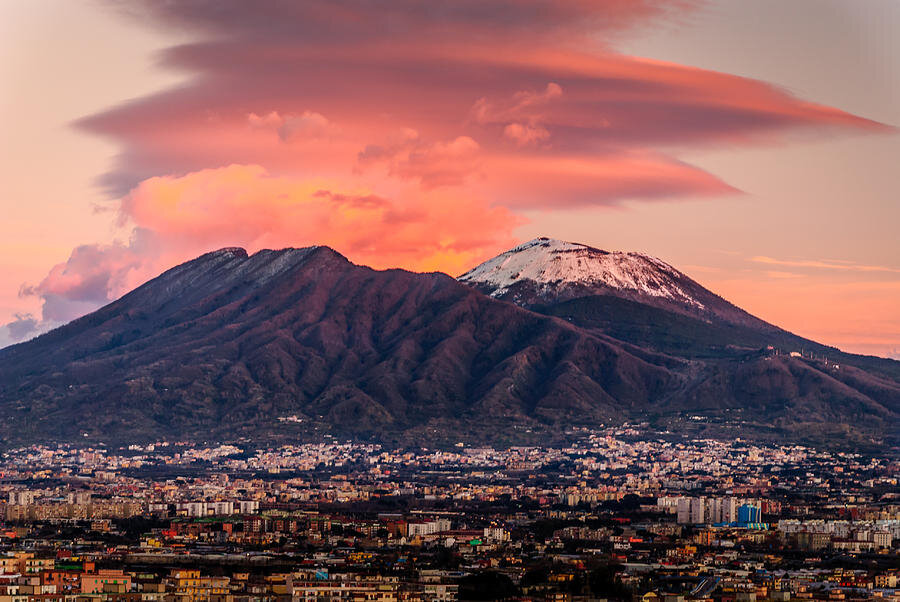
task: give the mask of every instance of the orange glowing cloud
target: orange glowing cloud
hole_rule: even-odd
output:
[[[346,253],[350,259],[379,268],[402,266],[420,270],[439,266],[452,272],[465,270],[473,261],[486,257],[497,245],[512,242],[511,231],[520,221],[505,208],[487,206],[484,202],[472,197],[459,198],[448,192],[433,192],[425,196],[386,198],[365,189],[346,190],[337,182],[271,176],[259,165],[232,165],[224,168],[198,171],[181,177],[157,177],[144,181],[122,200],[122,217],[141,229],[152,231],[172,245],[204,250],[235,244],[254,250],[290,246],[324,244]]]
[[[133,229],[130,242],[117,245],[84,245],[26,293],[44,297],[46,318],[62,319],[113,297],[173,264],[218,246],[274,247],[328,244],[362,264],[460,272],[511,243],[518,210],[615,206],[622,202],[724,196],[737,191],[714,175],[678,159],[677,149],[781,141],[791,132],[880,131],[886,126],[832,108],[807,102],[762,81],[615,53],[610,42],[634,25],[682,13],[696,3],[686,0],[398,0],[387,4],[361,0],[289,2],[274,0],[189,0],[169,4],[147,0],[116,9],[136,17],[193,33],[199,40],[167,49],[162,63],[191,75],[180,87],[143,97],[81,120],[79,127],[119,143],[121,152],[102,181],[117,203],[121,224]]]
[[[129,244],[85,245],[76,249],[67,261],[54,267],[41,283],[23,289],[23,294],[42,296],[44,303],[43,319],[62,323],[115,298],[174,265],[216,248],[239,244],[252,252],[260,249],[323,244],[339,250],[354,261],[381,269],[403,265],[421,272],[440,269],[456,273],[489,256],[497,246],[514,243],[511,231],[520,221],[505,208],[489,206],[475,198],[456,198],[450,193],[433,192],[426,197],[388,199],[366,190],[345,190],[336,182],[270,176],[260,165],[235,165],[190,173],[180,177],[154,177],[143,182],[122,199],[120,219],[133,228]]]

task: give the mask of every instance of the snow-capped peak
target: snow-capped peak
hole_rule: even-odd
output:
[[[664,298],[703,308],[703,304],[691,296],[681,284],[689,279],[664,261],[640,253],[604,251],[581,244],[540,237],[526,242],[483,263],[459,277],[459,281],[491,287],[491,296],[500,297],[515,283],[527,280],[548,288],[569,285],[607,288]]]

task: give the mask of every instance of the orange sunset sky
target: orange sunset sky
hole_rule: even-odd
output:
[[[261,248],[328,244],[358,263],[457,274],[523,240],[543,235],[614,250],[637,250],[660,257],[749,312],[806,337],[850,351],[900,358],[900,4],[894,0],[436,0],[310,0],[305,2],[217,0],[90,2],[0,0],[0,105],[3,139],[0,161],[0,347],[24,339],[91,311],[181,261],[222,246]]]

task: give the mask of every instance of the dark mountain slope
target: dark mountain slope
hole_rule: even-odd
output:
[[[540,237],[492,258],[461,276],[459,280],[495,298],[507,300],[534,311],[559,318],[634,352],[660,353],[690,361],[686,387],[644,413],[644,417],[683,432],[696,432],[701,425],[714,434],[735,433],[798,441],[837,441],[865,445],[867,440],[900,442],[900,361],[850,354],[803,338],[760,320],[722,299],[661,260],[637,253],[609,252],[574,243]],[[702,422],[685,422],[687,415]]]
[[[771,346],[780,353],[801,352],[804,356],[864,370],[880,378],[900,383],[900,362],[888,359],[847,353],[776,328],[759,329],[721,321],[707,321],[615,296],[594,294],[553,303],[529,305],[530,310],[561,318],[580,327],[654,351],[691,359],[708,359],[738,357],[749,352],[753,353]]]
[[[341,432],[400,431],[438,421],[478,422],[490,417],[497,424],[544,422],[594,422],[622,417],[629,409],[650,407],[681,386],[678,375],[564,323],[486,297],[442,274],[416,274],[398,270],[380,272],[353,265],[329,248],[261,251],[250,257],[241,249],[226,249],[178,266],[102,309],[32,341],[0,351],[0,407],[7,418],[0,428],[5,441],[71,440],[86,432],[89,439],[232,438],[245,435],[265,438],[284,426],[278,419],[296,415],[307,424],[322,422]]]
[[[709,296],[698,297],[672,271],[643,256],[628,256],[628,270],[621,271],[603,255],[615,278],[635,285],[627,295],[586,294],[553,298],[559,278],[540,284],[541,302],[529,305],[546,316],[483,294],[442,274],[417,274],[399,270],[378,271],[354,265],[327,247],[260,252],[250,256],[241,249],[224,249],[176,267],[106,307],[32,341],[0,350],[0,435],[5,445],[51,441],[104,441],[108,443],[170,439],[223,442],[247,437],[258,443],[320,437],[326,432],[432,444],[460,440],[487,443],[521,440],[529,430],[532,444],[575,426],[626,420],[648,421],[686,435],[740,436],[852,446],[876,446],[899,439],[900,387],[891,370],[897,362],[848,356],[859,361],[838,364],[829,354],[793,358],[786,353],[800,339],[769,325],[755,329],[753,320],[729,320],[730,312],[695,314],[690,308],[713,306]],[[604,274],[576,262],[581,274]],[[674,302],[686,304],[684,312],[665,308]],[[659,305],[634,298],[665,299]]]
[[[755,317],[715,294],[662,260],[639,253],[605,251],[584,245],[541,237],[522,244],[483,263],[459,277],[461,281],[486,294],[538,312],[563,318],[571,323],[644,348],[681,357],[705,359],[734,357],[771,346],[779,353],[801,352],[804,356],[857,367],[900,383],[900,361],[849,354],[798,336]]]

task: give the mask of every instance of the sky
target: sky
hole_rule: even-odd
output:
[[[523,240],[545,235],[613,250],[641,251],[660,257],[751,313],[801,335],[854,352],[900,358],[900,169],[900,4],[893,0],[474,0],[436,1],[312,0],[305,2],[217,0],[90,2],[0,0],[0,204],[0,346],[22,340],[91,311],[182,261],[219,247],[274,248],[327,243],[358,264],[457,274]]]

